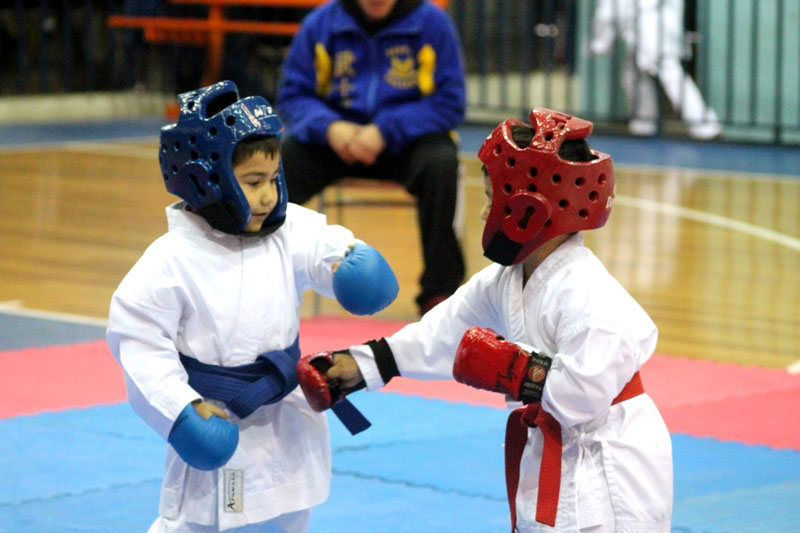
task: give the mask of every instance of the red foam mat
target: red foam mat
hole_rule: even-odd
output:
[[[642,373],[646,390],[656,401],[661,408],[671,408],[696,405],[702,403],[719,401],[735,397],[741,397],[784,389],[793,389],[800,386],[800,376],[790,374],[782,369],[768,369],[757,367],[690,359],[685,357],[656,355],[644,365]]]
[[[778,449],[790,449],[800,451],[800,385],[792,389],[782,389],[744,396],[733,396],[724,400],[674,408],[659,408],[671,433],[683,433],[697,437],[708,437],[754,445],[763,445]]]
[[[318,317],[301,321],[300,336],[300,345],[303,353],[311,353],[319,351],[343,349],[355,344],[360,344],[370,340],[390,335],[404,326],[405,322],[339,317]]]
[[[657,355],[646,364],[642,372],[645,388],[657,404],[671,432],[685,433],[697,437],[710,437],[749,444],[800,450],[800,375],[793,375],[781,369],[770,369]]]
[[[37,413],[120,403],[126,401],[122,370],[112,357],[105,341],[100,340],[95,342],[0,352],[0,419]],[[301,347],[304,353],[341,348],[367,340],[391,334],[401,327],[404,323],[356,319],[325,317],[301,321]]]
[[[96,342],[14,351],[0,352],[0,419],[22,415],[80,407],[112,404],[125,401],[124,383],[121,369],[111,356],[105,340]]]
[[[645,388],[659,407],[670,431],[777,448],[800,449],[800,377],[781,370],[692,360],[688,358],[656,355],[641,369]],[[0,352],[0,418],[73,408],[118,403],[126,400],[121,370],[110,354],[104,340],[74,345]],[[402,327],[404,323],[351,318],[319,317],[301,322],[301,347],[304,353],[342,348],[393,333]],[[473,389],[450,381],[421,382],[397,377],[383,390],[468,404],[504,408],[502,395]]]
[[[301,329],[301,347],[304,353],[345,348],[351,345],[390,335],[406,324],[401,322],[331,317],[320,317],[302,322]],[[439,399],[475,405],[505,408],[505,403],[502,395],[486,391],[482,391],[451,381],[435,381],[425,382],[395,377],[382,391],[420,396],[433,399]]]
[[[656,354],[643,366],[642,375],[645,389],[657,404],[670,431],[770,447],[800,450],[800,376],[792,375],[781,369],[769,369]],[[307,346],[314,346],[314,350],[332,348],[329,342],[342,336],[342,343],[334,346],[343,347],[377,336],[387,335],[402,327],[402,323],[330,318],[323,318],[303,323],[304,352]],[[397,377],[382,390],[470,404],[504,408],[506,403],[501,395],[470,388],[451,381],[422,382]]]

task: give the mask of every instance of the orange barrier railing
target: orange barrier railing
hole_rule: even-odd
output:
[[[203,77],[203,85],[209,85],[219,80],[224,50],[224,36],[229,33],[242,33],[285,36],[295,35],[299,27],[299,23],[233,20],[225,18],[225,7],[235,7],[314,8],[327,0],[170,0],[172,4],[189,5],[204,5],[208,7],[208,15],[207,19],[174,17],[110,16],[106,22],[111,28],[126,29],[142,29],[146,42],[159,43],[173,43],[208,47]],[[433,2],[443,8],[447,7],[449,0],[437,0]]]

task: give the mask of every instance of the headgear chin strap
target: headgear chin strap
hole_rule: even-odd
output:
[[[539,246],[556,236],[581,230],[602,227],[608,219],[612,207],[615,180],[612,161],[609,155],[591,150],[594,159],[585,163],[563,160],[558,154],[563,141],[586,139],[592,131],[593,123],[544,108],[534,108],[530,115],[530,125],[510,118],[497,126],[484,142],[478,153],[492,183],[492,200],[482,239],[485,256],[499,264],[510,265],[520,262]],[[515,125],[533,127],[535,134],[529,145],[520,149],[513,140],[511,128]]]
[[[178,122],[162,127],[159,154],[160,167],[167,190],[181,198],[213,227],[226,233],[237,234],[242,233],[251,216],[250,207],[233,172],[232,155],[237,144],[250,136],[282,136],[283,125],[268,102],[258,95],[239,99],[237,86],[231,81],[223,81],[213,85],[179,95],[180,113]],[[262,226],[260,234],[271,233],[284,222],[288,197],[282,166],[278,174],[278,202]]]

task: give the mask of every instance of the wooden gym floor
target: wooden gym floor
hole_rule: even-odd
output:
[[[585,233],[587,244],[651,315],[661,331],[657,351],[662,354],[777,368],[797,368],[800,352],[800,178],[726,173],[716,171],[617,165],[617,198],[614,212],[605,228]],[[161,184],[156,158],[156,139],[129,142],[82,142],[0,150],[0,305],[104,318],[112,292],[149,243],[166,230],[164,207],[174,201]],[[377,318],[415,320],[414,300],[421,263],[415,212],[411,207],[350,207],[340,211],[329,209],[330,218],[349,227],[357,236],[379,249],[395,269],[401,289],[397,300]],[[463,241],[469,275],[488,264],[480,248],[482,225],[478,215],[484,197],[477,158],[465,153]],[[321,313],[344,315],[335,301],[323,300]],[[303,304],[303,316],[312,314],[312,298],[308,294]],[[392,190],[377,193],[402,199],[404,191]],[[344,190],[347,196],[366,194],[358,190]]]

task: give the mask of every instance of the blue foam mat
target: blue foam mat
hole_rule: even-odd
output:
[[[0,311],[0,332],[13,332],[13,334],[0,334],[0,351],[5,351],[47,347],[55,345],[63,345],[100,340],[105,338],[105,328],[101,326],[77,324],[54,319],[36,318]]]
[[[157,116],[124,119],[35,123],[10,123],[0,124],[0,147],[7,146],[34,145],[81,141],[107,141],[117,139],[124,139],[148,137],[158,137],[161,127],[169,122],[165,118]]]
[[[676,501],[673,516],[673,533],[794,533],[800,531],[800,481],[794,481],[726,492],[711,493],[697,498],[684,498]]]
[[[486,500],[472,496],[440,491],[432,487],[421,487],[412,485],[388,484],[384,481],[347,475],[335,474],[332,485],[331,496],[327,502],[313,511],[309,531],[313,533],[373,533],[384,532],[435,533],[444,532],[489,533],[504,532],[509,529],[508,508],[505,501]]]
[[[673,445],[675,497],[685,499],[745,489],[750,489],[800,480],[800,453],[788,450],[776,450],[763,446],[749,446],[734,442],[725,442],[710,438],[698,438],[680,434],[672,434]],[[800,517],[800,499],[798,499],[798,514]]]
[[[163,464],[164,442],[140,420],[127,404],[117,406],[73,409],[59,413],[48,413],[35,416],[26,416],[0,421],[0,468],[4,481],[0,485],[0,508],[14,507],[27,502],[46,501],[100,491],[106,488],[139,483],[145,480],[160,480]]]
[[[333,416],[330,420],[334,457],[334,479],[330,499],[313,511],[311,533],[403,531],[411,533],[504,531],[508,524],[503,475],[502,442],[506,413],[501,410],[393,394],[357,393],[352,400],[373,421],[373,427],[359,436],[350,436]],[[156,515],[164,444],[125,404],[21,417],[0,421],[0,469],[4,474],[0,489],[0,530],[36,533],[96,531],[144,532]],[[685,533],[770,532],[800,532],[800,453],[673,434],[675,466],[675,506],[672,531]]]

